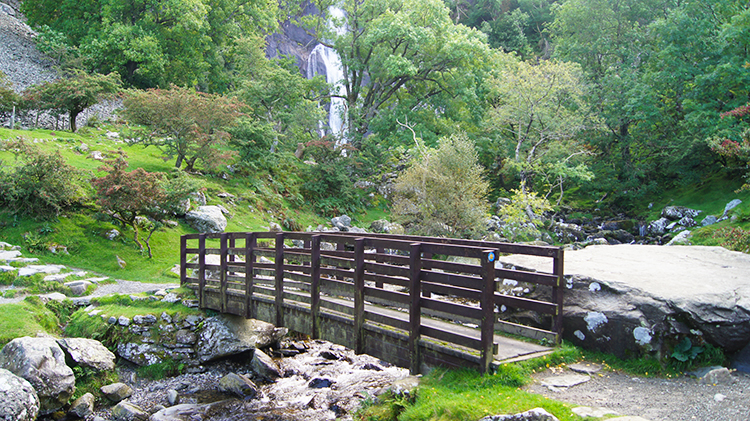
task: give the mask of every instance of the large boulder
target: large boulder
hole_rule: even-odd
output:
[[[0,368],[0,421],[32,421],[36,419],[40,407],[39,399],[35,390],[29,382],[7,370]]]
[[[679,220],[686,217],[695,218],[702,211],[689,208],[682,206],[666,206],[662,211],[661,216],[670,220]]]
[[[271,324],[257,320],[234,316],[224,315],[206,319],[203,323],[203,328],[198,337],[198,343],[195,348],[201,362],[205,362],[228,356],[237,354],[257,348],[264,348],[279,341],[288,331],[283,328],[276,328]]]
[[[57,341],[60,346],[64,351],[69,364],[93,369],[97,371],[104,371],[113,370],[115,366],[115,355],[97,340],[85,338],[64,338]]]
[[[35,389],[40,401],[40,415],[46,415],[61,409],[68,401],[75,391],[75,378],[72,369],[67,366],[65,360],[65,355],[54,338],[38,338],[25,337],[12,340],[0,352],[0,366],[27,380]]]
[[[194,210],[186,213],[185,218],[188,224],[199,232],[208,233],[219,233],[225,231],[227,224],[227,220],[218,206],[201,206]]]
[[[479,421],[560,421],[556,417],[542,408],[535,408],[521,413],[506,415],[497,415],[484,417]]]
[[[750,255],[731,251],[719,247],[683,246],[668,247],[639,245],[620,245],[616,246],[593,246],[565,253],[565,267],[567,282],[564,299],[564,338],[587,349],[596,349],[623,357],[638,355],[644,352],[662,350],[687,337],[695,342],[704,340],[729,352],[740,351],[750,340],[750,286],[747,282],[747,275],[750,271]],[[548,271],[549,260],[527,256],[514,255],[500,258],[502,262],[520,267]]]

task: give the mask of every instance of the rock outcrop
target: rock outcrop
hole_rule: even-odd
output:
[[[0,366],[27,380],[33,387],[39,397],[40,405],[39,415],[46,415],[61,409],[68,401],[75,391],[75,378],[72,369],[66,365],[64,353],[55,340],[51,338],[38,338],[24,337],[15,339],[5,345],[0,353]]]
[[[220,208],[216,206],[200,206],[195,210],[187,212],[185,215],[186,222],[197,231],[205,233],[217,233],[224,232],[228,222]]]
[[[718,247],[668,247],[637,245],[593,246],[581,250],[565,252],[565,267],[567,283],[564,312],[564,338],[587,349],[596,349],[623,357],[638,355],[644,352],[663,352],[687,337],[695,345],[704,341],[730,352],[738,351],[750,341],[750,286],[747,282],[747,275],[750,271],[750,256]],[[542,259],[526,256],[507,256],[500,259],[503,263],[530,269],[546,270]],[[529,295],[547,293],[531,286]]]
[[[104,371],[113,370],[115,366],[115,355],[105,347],[99,341],[86,338],[64,338],[57,341],[60,346],[64,351],[70,366],[78,366],[90,368],[97,371]]]

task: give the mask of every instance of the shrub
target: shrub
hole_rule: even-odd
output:
[[[43,152],[22,140],[8,145],[8,149],[14,152],[19,163],[15,168],[0,166],[0,205],[7,207],[14,213],[28,216],[35,219],[51,219],[70,209],[83,203],[87,196],[87,185],[84,180],[83,173],[65,162],[64,158],[57,152],[53,154]]]
[[[745,253],[750,253],[750,230],[745,230],[739,227],[729,228],[731,227],[725,227],[714,232],[713,237],[719,239],[722,246],[728,249]]]
[[[301,193],[313,206],[316,212],[324,216],[335,216],[347,213],[356,213],[363,205],[352,180],[352,175],[356,166],[356,161],[350,156],[356,151],[348,145],[337,147],[334,142],[326,141],[316,141],[307,143],[305,151],[306,156],[313,158],[316,164],[309,167],[305,174],[305,181],[301,188]]]
[[[475,237],[484,230],[485,221],[489,208],[486,198],[490,186],[484,177],[482,168],[478,162],[478,156],[473,143],[466,135],[461,134],[440,139],[438,149],[425,149],[396,180],[394,191],[394,212],[399,222],[403,223],[411,233],[423,235],[446,235],[458,237]]]

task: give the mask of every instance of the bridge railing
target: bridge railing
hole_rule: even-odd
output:
[[[562,327],[563,253],[560,248],[426,237],[345,233],[258,232],[250,233],[192,234],[183,236],[181,243],[181,282],[197,291],[201,307],[252,318],[264,318],[280,327],[294,323],[314,338],[320,337],[324,316],[340,315],[351,320],[351,331],[340,333],[344,342],[360,353],[401,355],[399,365],[410,367],[413,373],[419,372],[423,358],[420,344],[422,340],[451,344],[478,354],[479,369],[483,372],[488,370],[495,354],[494,335],[496,329],[538,338],[543,336],[559,341]],[[519,253],[549,257],[551,262],[549,274],[494,267],[498,253]],[[498,308],[511,308],[532,311],[547,317],[550,329],[542,329],[498,320]],[[384,326],[407,335],[405,350],[377,349],[386,345],[365,339],[369,325]],[[501,293],[499,286],[507,280],[538,285],[551,290],[546,299],[529,299]],[[431,323],[421,316],[433,316],[477,326],[481,334],[465,328],[447,328]],[[309,323],[303,324],[291,320],[292,307],[309,315]],[[260,307],[273,309],[273,315],[263,311]]]

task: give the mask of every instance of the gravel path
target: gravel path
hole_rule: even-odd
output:
[[[552,377],[571,373],[571,371],[552,368],[535,375],[533,383],[526,387],[527,391],[543,395],[549,398],[589,407],[602,407],[613,411],[622,416],[639,416],[652,421],[684,421],[688,420],[709,421],[750,421],[750,375],[737,372],[733,373],[734,384],[722,384],[714,385],[702,384],[696,379],[685,376],[671,379],[638,377],[617,372],[603,371],[592,375],[589,381],[569,388],[553,391],[542,385],[543,381]]]
[[[179,283],[174,284],[170,283],[166,284],[146,283],[134,281],[120,280],[115,280],[115,283],[101,285],[90,295],[83,297],[74,297],[77,298],[87,298],[98,297],[113,294],[134,294],[165,289],[179,288]],[[3,304],[17,303],[23,300],[27,296],[23,295],[12,298],[4,298],[0,296],[0,305]],[[0,288],[0,295],[4,291],[8,287]]]

